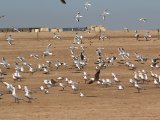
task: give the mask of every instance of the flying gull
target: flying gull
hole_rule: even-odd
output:
[[[80,18],[84,17],[80,15],[80,12],[77,12],[76,17],[76,21],[79,22],[80,20]]]
[[[105,20],[106,16],[107,15],[111,14],[107,12],[109,10],[107,9],[106,8],[100,16],[102,16],[102,19]]]
[[[90,1],[87,1],[84,5],[85,8],[88,12],[88,7],[92,5],[91,4]]]
[[[66,4],[65,0],[59,0],[64,4]]]

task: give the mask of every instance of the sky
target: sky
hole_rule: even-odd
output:
[[[122,29],[126,27],[130,29],[156,29],[160,28],[160,0],[90,0],[92,5],[87,12],[85,9],[83,4],[88,0],[66,0],[67,4],[65,5],[60,2],[60,0],[0,0],[0,15],[6,15],[5,18],[0,19],[0,28],[13,26],[18,27],[46,27],[53,28],[57,27],[61,28],[72,27],[84,27],[92,25],[104,25],[108,29]],[[108,9],[110,13],[107,17],[104,22],[100,16],[104,9]],[[83,17],[78,23],[75,19],[75,16],[77,12],[80,12]],[[146,18],[148,21],[145,23],[137,21],[140,18]]]

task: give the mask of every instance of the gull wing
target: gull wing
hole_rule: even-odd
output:
[[[45,51],[49,52],[50,49],[52,45],[50,43],[45,50]]]
[[[66,4],[65,0],[59,0],[64,4]]]

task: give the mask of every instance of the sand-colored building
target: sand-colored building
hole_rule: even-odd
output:
[[[40,28],[40,32],[49,32],[49,28]]]
[[[98,32],[102,31],[106,31],[106,28],[104,26],[100,25],[90,25],[92,26],[88,27],[89,30]]]
[[[62,32],[63,30],[64,29],[56,28],[52,28],[51,27],[50,32],[56,33],[54,32]]]

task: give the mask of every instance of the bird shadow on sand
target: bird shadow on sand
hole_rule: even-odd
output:
[[[81,73],[81,71],[73,71],[75,72],[71,72],[74,73]]]
[[[94,98],[98,96],[92,95],[88,95],[85,97]]]

